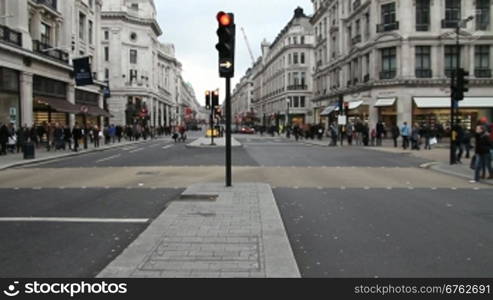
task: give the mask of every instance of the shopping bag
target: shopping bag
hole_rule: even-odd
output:
[[[434,145],[438,143],[437,138],[431,138],[430,141],[430,145]]]

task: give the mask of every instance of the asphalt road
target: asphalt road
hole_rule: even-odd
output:
[[[252,136],[236,136],[245,147],[233,149],[233,178],[238,181],[261,181],[272,185],[301,273],[306,277],[383,277],[390,276],[445,277],[488,276],[493,272],[492,190],[479,185],[472,185],[461,179],[420,169],[419,165],[428,161],[403,154],[395,154],[356,147],[333,148],[307,145],[279,138]],[[169,138],[118,148],[0,172],[0,277],[93,277],[140,234],[157,215],[190,184],[201,182],[220,182],[224,180],[224,149],[197,149],[174,143]]]
[[[283,218],[302,277],[328,277],[332,278],[355,277],[415,277],[490,278],[493,271],[493,191],[485,188],[480,190],[466,189],[453,190],[449,189],[417,189],[413,190],[403,189],[388,190],[384,189],[326,189],[322,190],[306,189],[275,189],[274,193]]]
[[[167,203],[179,197],[183,190],[168,189],[150,190],[89,189],[79,190],[72,189],[14,190],[2,190],[0,192],[1,197],[0,224],[0,277],[93,277],[119,254],[164,210]],[[41,221],[4,221],[5,218],[27,218],[36,217],[46,219]],[[131,219],[142,219],[144,223],[135,223]],[[59,218],[70,219],[75,221],[56,220]]]

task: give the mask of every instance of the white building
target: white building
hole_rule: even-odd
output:
[[[264,126],[265,125],[276,125],[314,123],[311,102],[313,94],[312,81],[312,71],[314,64],[313,46],[315,42],[310,18],[306,16],[301,8],[296,8],[294,16],[271,44],[266,41],[262,42],[262,57],[252,67],[251,81],[253,81],[253,95],[251,104]],[[289,118],[285,117],[289,112]]]
[[[161,44],[158,39],[163,32],[156,20],[156,8],[153,0],[105,0],[103,4],[102,21],[102,31],[103,35],[101,51],[103,55],[103,69],[111,89],[112,96],[108,101],[109,110],[113,116],[110,122],[121,125],[132,124],[139,121],[154,126],[162,126],[178,125],[182,120],[183,113],[182,96],[189,99],[190,91],[184,90],[181,75],[181,65],[175,56],[174,46],[170,44]]]
[[[314,77],[316,81],[314,101],[318,114],[323,111],[330,115],[341,96],[348,105],[350,118],[358,118],[369,122],[372,128],[380,119],[388,126],[405,122],[427,122],[431,125],[440,123],[446,127],[450,117],[450,74],[457,64],[454,29],[459,21],[473,15],[474,20],[461,30],[461,66],[471,73],[470,91],[460,105],[463,122],[470,126],[483,116],[492,117],[493,99],[493,81],[491,75],[493,36],[491,21],[493,16],[491,0],[434,0],[399,1],[355,0],[348,1],[326,0],[312,0],[315,11],[312,21],[317,35],[316,55],[317,67]]]
[[[252,70],[248,69],[245,74],[240,80],[233,91],[231,98],[231,106],[232,112],[233,122],[238,125],[253,125],[255,122],[257,117],[253,108],[252,104],[253,92],[253,88],[254,84],[252,80]]]
[[[103,109],[103,82],[96,80],[93,86],[75,87],[71,58],[88,56],[92,57],[92,69],[95,79],[99,78],[97,45],[99,37],[98,33],[101,0],[80,0],[68,1],[46,0],[0,0],[0,122],[31,125],[39,125],[45,122],[53,123],[57,122],[62,125],[73,125],[77,115],[81,115],[81,106],[86,106],[86,117],[91,117],[100,125],[102,116],[108,116]]]

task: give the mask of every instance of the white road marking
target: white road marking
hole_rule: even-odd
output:
[[[173,147],[173,145],[167,145],[163,147],[161,148],[166,150],[167,149],[169,149]]]
[[[121,156],[121,154],[116,154],[118,155],[115,155],[101,159],[95,162],[98,163],[99,163],[111,160],[117,158]]]
[[[139,148],[131,151],[128,152],[131,153],[136,153],[141,151],[145,149],[143,148]]]
[[[33,217],[7,217],[5,218],[0,218],[0,222],[55,222],[78,223],[147,223],[150,219],[138,219],[136,218],[132,219],[126,218],[128,219],[106,218],[55,218]]]

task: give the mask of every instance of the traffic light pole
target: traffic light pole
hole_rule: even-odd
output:
[[[232,161],[231,128],[231,123],[232,119],[231,112],[231,78],[227,76],[226,81],[226,187],[232,187]]]
[[[461,55],[460,42],[460,30],[461,22],[458,22],[456,29],[456,49],[457,61],[456,67],[455,74],[452,74],[451,81],[451,117],[450,128],[451,126],[450,149],[450,164],[453,165],[457,163],[456,150],[457,152],[456,145],[457,134],[456,127],[456,122],[458,111],[458,104],[459,82],[459,76],[460,72],[461,60],[460,53]]]

